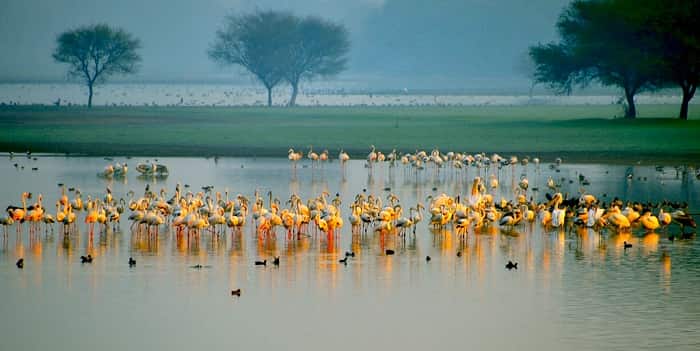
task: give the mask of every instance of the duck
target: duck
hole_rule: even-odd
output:
[[[430,256],[426,256],[426,262],[430,262],[431,261],[431,257]]]
[[[81,263],[92,263],[93,259],[93,257],[89,254],[86,256],[80,256]]]
[[[505,268],[509,270],[516,269],[517,271],[518,267],[518,263],[513,263],[513,262],[509,260],[505,267]]]
[[[131,257],[130,256],[128,263],[130,267],[134,267],[136,264],[136,260]]]
[[[17,262],[16,263],[17,268],[22,269],[24,268],[24,260],[23,258],[19,258]]]
[[[627,249],[632,247],[633,246],[632,244],[625,241],[623,241],[623,245],[624,249]]]
[[[394,255],[395,253],[395,251],[391,249],[386,249],[385,252],[386,255]]]
[[[239,287],[238,289],[232,290],[231,291],[231,295],[234,296],[240,297],[241,295],[241,290]]]
[[[345,258],[339,260],[339,264],[340,263],[347,265],[348,257],[347,255]]]
[[[258,266],[266,266],[266,264],[267,260],[262,260],[264,261],[255,261],[255,265]]]
[[[278,255],[277,257],[275,257],[273,261],[273,265],[278,266],[279,266],[280,262],[280,259]]]

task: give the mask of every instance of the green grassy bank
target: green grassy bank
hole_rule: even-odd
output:
[[[562,156],[568,160],[599,162],[700,162],[700,109],[691,106],[690,121],[681,121],[674,118],[678,108],[674,105],[640,105],[640,119],[626,120],[612,117],[621,114],[617,105],[592,106],[513,106],[435,107],[231,108],[215,107],[69,107],[24,106],[0,108],[0,151],[24,151],[89,154],[94,155],[220,156],[285,156],[289,147],[306,149],[312,144],[315,150],[329,149],[334,158],[341,147],[355,156],[365,155],[372,143],[387,153],[393,148],[406,152],[438,146],[442,151],[492,152],[549,157]]]

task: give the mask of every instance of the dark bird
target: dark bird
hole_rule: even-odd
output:
[[[426,256],[426,262],[430,262],[431,261],[431,257],[430,256]]]
[[[133,257],[130,257],[128,263],[130,267],[134,267],[136,264],[136,260],[133,259]]]
[[[693,217],[682,210],[677,210],[671,213],[672,220],[679,224],[682,234],[685,234],[685,228],[688,227],[695,229],[697,226],[695,221]],[[675,206],[678,208],[685,206],[687,207],[687,204],[681,204],[683,205],[676,204],[672,204],[672,207]]]
[[[266,260],[262,260],[264,261],[255,261],[255,265],[258,266],[266,266]]]
[[[388,255],[394,255],[395,251],[390,249],[386,249],[385,254]]]
[[[339,260],[339,263],[343,263],[343,264],[347,265],[348,256],[347,258],[347,256],[344,258]]]
[[[353,252],[347,252],[346,250],[345,255],[347,257],[355,257],[355,253]]]
[[[38,171],[38,167],[32,167],[31,170],[34,171]]]
[[[460,251],[457,252],[457,257],[461,257],[462,256],[462,252]]]
[[[199,264],[191,266],[191,268],[198,269],[202,269],[203,267],[203,265]]]
[[[624,241],[623,244],[624,249],[631,248],[632,246],[632,244],[630,243],[626,243],[628,242]]]
[[[278,256],[274,258],[273,263],[275,266],[279,266],[280,261],[279,256]]]
[[[92,263],[93,259],[93,257],[89,254],[86,256],[80,256],[81,262],[82,263]]]
[[[236,296],[240,297],[241,295],[241,289],[239,288],[240,289],[232,290],[231,289],[231,294],[232,296]]]
[[[509,270],[516,269],[517,271],[518,267],[518,263],[513,263],[512,261],[508,261],[508,262],[505,267],[506,268]]]
[[[16,263],[17,268],[22,269],[23,269],[24,265],[24,260],[23,258],[19,258],[17,262]]]

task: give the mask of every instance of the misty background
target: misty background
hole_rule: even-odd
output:
[[[386,89],[406,87],[413,89],[498,90],[523,90],[529,88],[526,51],[529,45],[556,39],[555,21],[569,0],[352,0],[201,0],[197,1],[181,0],[5,0],[0,9],[0,82],[66,81],[65,66],[55,63],[51,57],[57,35],[63,31],[85,24],[104,23],[122,27],[141,39],[143,47],[140,52],[143,60],[138,74],[122,78],[114,77],[109,81],[150,82],[230,82],[236,84],[251,84],[254,80],[240,69],[218,66],[209,59],[206,52],[227,13],[271,9],[289,10],[299,15],[315,14],[343,24],[349,29],[352,43],[348,70],[333,79],[331,83],[363,89]]]

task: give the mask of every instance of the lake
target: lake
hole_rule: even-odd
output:
[[[636,228],[632,233],[596,232],[591,229],[545,231],[538,223],[520,225],[513,231],[500,231],[497,227],[461,238],[453,230],[431,231],[425,220],[418,225],[415,236],[352,235],[348,221],[335,239],[316,234],[290,239],[278,228],[276,238],[260,238],[252,231],[250,221],[240,235],[228,233],[220,238],[204,232],[200,239],[186,242],[162,226],[156,240],[131,233],[126,210],[118,230],[97,231],[91,239],[79,213],[79,234],[63,235],[59,226],[30,238],[26,228],[18,235],[13,225],[0,243],[1,350],[241,349],[246,350],[359,350],[366,349],[595,350],[650,349],[697,350],[700,345],[700,245],[696,239],[668,241],[668,235],[679,231],[676,225],[649,235]],[[281,198],[282,205],[295,192],[305,200],[325,192],[340,195],[344,220],[355,195],[364,191],[385,197],[392,191],[406,208],[439,193],[468,194],[471,178],[488,170],[471,167],[461,170],[429,168],[419,173],[381,163],[368,170],[362,161],[350,161],[345,174],[336,160],[314,169],[304,160],[293,173],[287,159],[219,158],[159,158],[171,171],[167,178],[139,177],[134,167],[147,158],[105,160],[99,157],[67,157],[56,155],[34,155],[38,158],[0,156],[0,198],[4,205],[19,205],[22,191],[43,194],[45,207],[51,211],[60,194],[58,183],[81,189],[83,196],[102,197],[108,185],[118,199],[132,190],[139,196],[148,184],[153,192],[165,188],[171,196],[178,182],[195,193],[204,186],[252,197],[255,190]],[[578,197],[580,173],[590,181],[585,190],[608,202],[616,196],[633,201],[687,201],[695,212],[700,208],[700,184],[694,169],[629,165],[563,164],[557,168],[529,163],[497,170],[501,185],[494,195],[511,200],[521,173],[530,180],[528,195],[543,201],[548,176],[561,183],[561,191]],[[125,179],[107,179],[96,176],[109,162],[127,162],[131,168]],[[254,266],[254,260],[270,259],[280,256],[280,266]],[[81,264],[79,257],[90,253],[96,258],[93,264]],[[357,254],[344,265],[338,262],[347,250]],[[503,268],[509,260],[520,263],[517,271]],[[17,269],[14,262],[22,256],[25,260],[24,270]],[[241,297],[231,297],[231,289],[242,289]],[[126,262],[133,256],[138,263],[131,269]],[[396,250],[395,256],[384,255],[386,249]],[[623,240],[634,246],[624,250]]]

